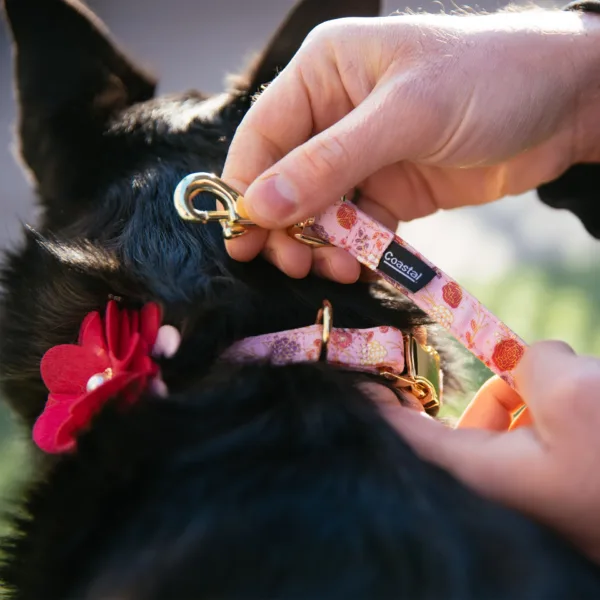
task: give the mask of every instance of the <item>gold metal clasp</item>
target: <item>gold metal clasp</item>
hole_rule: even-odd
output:
[[[242,218],[237,212],[236,206],[238,201],[243,198],[241,194],[229,186],[222,179],[211,173],[202,172],[191,174],[182,179],[174,193],[174,205],[181,219],[205,224],[216,221],[220,222],[223,229],[224,239],[231,239],[244,235],[248,228],[256,225],[251,220]],[[305,228],[314,224],[314,218],[310,218],[288,229],[288,233],[299,241],[313,247],[329,246],[329,243],[305,233]],[[194,198],[199,194],[204,192],[212,194],[225,205],[225,210],[199,210],[194,205]]]
[[[288,234],[295,238],[297,240],[312,247],[322,247],[331,246],[332,244],[319,238],[306,234],[305,229],[314,225],[315,219],[316,218],[312,217],[293,226],[288,229]],[[347,202],[346,195],[341,198],[342,202]]]
[[[212,173],[195,173],[187,176],[179,183],[174,193],[174,204],[179,215],[183,220],[198,222],[205,224],[209,222],[217,221],[221,223],[225,239],[232,239],[247,233],[247,227],[255,226],[253,222],[243,218],[237,213],[236,206],[237,201],[243,196]],[[194,197],[203,192],[209,192],[225,204],[225,210],[199,210],[194,205]]]
[[[295,225],[288,229],[288,234],[295,238],[297,240],[312,247],[321,247],[330,246],[331,244],[319,238],[307,235],[305,232],[306,227],[311,227],[314,223],[315,219],[313,217]]]
[[[433,347],[426,345],[421,345],[413,335],[405,333],[404,339],[405,371],[398,375],[386,369],[381,372],[382,376],[388,379],[394,380],[399,388],[407,390],[418,399],[427,414],[433,416],[437,415],[441,406],[443,391],[443,374],[441,370],[439,353]]]
[[[405,367],[401,374],[397,374],[386,368],[381,370],[380,374],[385,378],[394,381],[396,387],[408,391],[418,399],[426,413],[432,416],[436,416],[441,406],[443,390],[442,374],[439,354],[434,348],[424,343],[420,343],[413,334],[403,334]],[[323,325],[321,353],[319,360],[327,362],[327,355],[328,345],[333,327],[333,309],[331,303],[325,299],[317,314],[316,325]]]

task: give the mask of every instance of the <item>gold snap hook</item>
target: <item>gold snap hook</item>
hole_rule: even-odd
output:
[[[241,194],[229,186],[214,174],[206,172],[200,172],[191,174],[182,179],[176,188],[174,194],[174,205],[180,217],[185,220],[204,224],[215,221],[220,222],[223,229],[224,239],[232,239],[246,233],[248,227],[256,226],[251,220],[242,218],[237,212],[236,207],[238,201],[242,198]],[[301,242],[313,247],[329,246],[330,244],[316,237],[305,234],[304,229],[314,224],[314,218],[310,218],[288,229],[288,233]],[[225,205],[225,210],[201,210],[194,207],[193,199],[201,192],[207,192],[215,196]]]
[[[240,217],[236,210],[236,203],[242,197],[239,193],[213,174],[200,172],[188,175],[179,183],[174,193],[174,205],[180,217],[185,220],[206,224],[213,221],[220,221],[225,239],[232,239],[246,233],[247,227],[255,225],[252,221]],[[225,210],[200,210],[195,207],[193,201],[196,196],[204,191],[210,193],[221,201],[225,206]]]

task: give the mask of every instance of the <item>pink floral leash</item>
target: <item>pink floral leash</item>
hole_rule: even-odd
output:
[[[347,201],[339,201],[314,219],[312,224],[305,228],[305,232],[339,248],[346,250],[362,264],[382,277],[391,285],[405,295],[442,327],[447,330],[466,348],[496,374],[514,388],[513,372],[525,351],[526,343],[453,279],[443,272],[402,239]]]
[[[347,251],[360,262],[410,299],[436,322],[451,333],[460,343],[496,374],[514,388],[515,384],[513,373],[525,351],[526,343],[514,333],[461,286],[394,233],[362,212],[354,204],[342,199],[313,219],[298,226],[303,231],[295,237],[311,245],[317,243],[334,245]],[[242,196],[212,173],[193,173],[184,178],[178,185],[174,195],[175,208],[182,219],[202,223],[220,221],[226,240],[245,234],[254,223],[240,217],[236,210],[236,203]],[[224,210],[205,211],[194,207],[194,197],[201,192],[210,192],[226,206]]]

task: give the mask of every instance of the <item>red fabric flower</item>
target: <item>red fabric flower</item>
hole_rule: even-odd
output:
[[[160,308],[155,304],[146,304],[141,311],[119,310],[116,301],[109,301],[104,318],[96,311],[86,316],[80,330],[78,345],[62,345],[51,348],[44,356],[41,363],[41,375],[50,393],[44,410],[33,427],[33,440],[43,451],[50,453],[60,453],[74,450],[76,443],[76,435],[87,426],[93,417],[109,399],[119,394],[127,406],[134,403],[152,378],[159,374],[158,366],[150,357],[156,339],[161,319]]]

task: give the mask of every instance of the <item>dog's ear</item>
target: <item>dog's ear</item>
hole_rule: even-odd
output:
[[[277,74],[288,64],[302,44],[307,35],[317,26],[327,21],[347,17],[372,17],[381,15],[381,0],[302,0],[295,7],[284,22],[276,32],[265,49],[255,62],[245,82],[246,89],[251,96],[260,91],[263,86],[273,80]]]
[[[42,194],[51,197],[65,192],[73,173],[85,171],[84,162],[91,161],[106,122],[114,112],[137,102],[149,99],[154,95],[155,82],[129,61],[110,39],[102,23],[84,6],[77,0],[3,0],[14,42],[14,58],[17,94],[19,105],[19,127],[21,154],[35,176]]]

